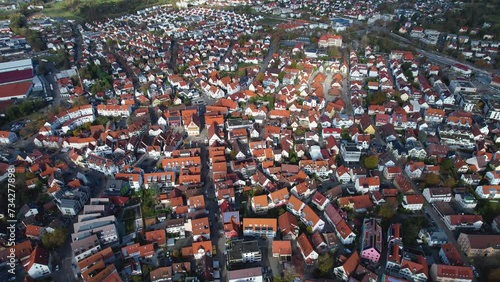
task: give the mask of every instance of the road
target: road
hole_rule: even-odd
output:
[[[424,210],[430,217],[440,230],[442,230],[446,234],[448,238],[448,242],[453,244],[457,249],[460,254],[461,258],[465,263],[465,264],[469,266],[468,259],[462,251],[456,239],[454,234],[450,231],[436,211],[431,204],[424,200]],[[418,195],[422,195],[420,190],[416,183],[412,180],[404,173],[403,175],[407,178],[416,194]],[[403,170],[404,172],[404,167]]]
[[[51,70],[50,74],[46,76],[46,81],[53,86],[53,91],[51,91],[51,92],[53,99],[52,103],[53,107],[58,107],[61,105],[62,97],[61,97],[59,89],[57,85],[56,74],[58,71],[54,65],[53,62],[49,61],[48,63],[49,67]],[[49,87],[48,91],[49,89],[50,91],[50,85]]]
[[[490,76],[492,74],[485,70],[476,67],[467,63],[461,62],[453,58],[447,57],[440,53],[436,53],[432,51],[427,51],[420,49],[418,45],[411,41],[406,38],[396,34],[383,27],[372,26],[369,28],[371,31],[375,31],[390,36],[401,44],[403,45],[415,47],[417,52],[425,56],[429,59],[433,61],[437,62],[441,64],[450,66],[458,63],[464,65],[465,65],[474,71],[481,74]]]
[[[261,66],[259,72],[259,73],[263,73],[266,70],[273,55],[276,51],[277,47],[278,44],[279,46],[279,41],[276,43],[272,41],[269,48],[267,56],[264,59],[261,64]]]

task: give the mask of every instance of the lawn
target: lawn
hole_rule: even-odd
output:
[[[70,19],[79,20],[83,19],[82,18],[78,16],[70,9],[66,8],[65,3],[62,1],[58,2],[53,2],[46,6],[46,8],[41,12],[44,14],[50,17],[56,18],[57,17],[62,17]],[[84,0],[84,2],[86,1],[88,0]]]

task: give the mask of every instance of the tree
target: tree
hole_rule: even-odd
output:
[[[439,175],[432,173],[427,173],[424,178],[424,182],[426,185],[427,186],[436,186],[440,184],[441,183],[441,179]]]
[[[453,188],[457,186],[457,182],[454,177],[449,177],[444,183],[444,185],[448,187]]]
[[[283,71],[279,73],[278,78],[278,79],[280,82],[281,84],[283,81],[283,79],[286,73]]]
[[[62,228],[58,228],[53,231],[54,232],[48,233],[46,233],[42,238],[42,242],[43,246],[49,249],[54,249],[62,245],[66,240],[66,230]]]
[[[339,58],[340,56],[340,52],[338,48],[339,47],[333,47],[328,50],[328,56],[331,58]]]
[[[326,253],[324,254],[319,256],[318,261],[318,268],[320,272],[320,276],[324,277],[329,275],[334,264],[334,259],[333,255],[329,254],[330,253]]]
[[[230,158],[231,160],[235,160],[236,158],[237,153],[236,150],[232,149],[234,150],[231,150],[230,154]]]
[[[391,201],[387,201],[381,206],[378,215],[379,213],[379,216],[385,219],[391,219],[396,214],[396,210],[397,206],[395,206],[395,203]]]
[[[313,230],[311,226],[310,225],[306,227],[306,232],[308,235],[312,235],[313,234]]]
[[[256,78],[257,81],[261,83],[262,83],[262,80],[263,82],[265,76],[264,73],[262,73],[262,72],[258,74]]]
[[[369,96],[369,104],[372,105],[381,105],[386,101],[387,97],[385,93],[381,91],[378,91],[373,94],[374,95]]]
[[[446,159],[441,163],[440,168],[440,172],[443,173],[451,173],[454,167],[453,165],[453,161],[450,159]]]
[[[342,128],[341,131],[341,138],[344,140],[351,140],[351,137],[347,128]]]
[[[378,164],[379,160],[377,155],[370,155],[372,156],[367,156],[367,157],[363,159],[363,166],[367,169],[374,169],[378,167]]]

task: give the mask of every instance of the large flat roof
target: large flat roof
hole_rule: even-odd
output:
[[[13,98],[22,98],[22,97],[27,95],[28,92],[32,85],[32,81],[28,81],[14,83],[6,84],[0,86],[0,100],[7,100]]]
[[[11,71],[27,69],[32,69],[33,67],[32,60],[30,59],[25,59],[23,60],[12,61],[8,62],[0,63],[0,73]]]

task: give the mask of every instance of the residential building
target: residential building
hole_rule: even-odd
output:
[[[330,204],[325,208],[324,215],[326,219],[334,228],[337,236],[343,244],[350,244],[354,242],[356,235],[351,228],[345,221],[338,212],[333,205]]]
[[[273,238],[276,236],[277,226],[277,220],[272,218],[243,218],[243,235],[246,236]]]
[[[13,132],[5,131],[0,131],[0,144],[11,144],[17,141],[18,139],[17,135]]]
[[[90,256],[100,251],[101,249],[101,245],[98,239],[97,235],[93,234],[93,235],[77,240],[71,243],[71,247],[73,254],[73,256],[77,262]]]
[[[355,182],[355,188],[357,192],[364,194],[371,192],[378,191],[380,186],[380,181],[379,177],[366,177],[364,178],[357,178]]]
[[[250,281],[255,282],[264,282],[262,274],[262,268],[260,267],[252,267],[254,268],[249,268],[237,270],[231,270],[227,272],[228,282],[246,282]]]
[[[52,267],[51,260],[51,256],[49,251],[41,246],[37,246],[33,251],[30,256],[29,260],[25,266],[26,271],[31,278],[36,279],[50,275]]]
[[[273,240],[272,245],[272,251],[273,257],[278,258],[283,261],[287,261],[291,258],[292,254],[292,248],[291,241],[289,240],[277,241],[279,240]]]
[[[445,244],[448,242],[448,238],[445,232],[441,230],[432,228],[427,228],[429,229],[424,229],[420,230],[418,235],[421,240],[425,242],[428,246],[434,247],[435,246],[440,246]]]
[[[491,256],[496,255],[500,253],[500,235],[491,235],[469,234],[461,233],[458,238],[457,241],[461,248],[464,253],[469,257],[480,257]]]
[[[354,273],[356,269],[360,263],[360,259],[358,254],[355,250],[354,252],[342,265],[335,268],[334,269],[334,274],[337,279],[337,281],[348,281],[349,279]]]
[[[422,210],[424,202],[424,196],[420,195],[404,195],[402,204],[403,208],[413,211]]]
[[[465,262],[463,261],[458,249],[456,248],[454,244],[450,243],[447,243],[442,245],[439,252],[439,256],[442,262],[448,265],[453,265],[464,266]]]
[[[297,242],[297,246],[301,253],[304,260],[307,265],[311,265],[312,264],[317,260],[319,255],[318,254],[314,249],[306,234],[304,233],[303,233],[298,237]]]
[[[297,219],[294,215],[289,212],[284,213],[278,217],[278,223],[280,232],[281,231],[283,241],[284,240],[295,240],[299,235],[299,231],[300,231]]]
[[[500,197],[500,185],[485,185],[481,186],[478,186],[475,191],[478,196],[482,199],[499,199]]]
[[[260,262],[262,258],[260,248],[258,241],[250,241],[232,240],[230,249],[227,252],[227,260],[229,264],[242,263],[249,263]]]
[[[363,223],[362,230],[362,236],[360,249],[361,257],[362,259],[366,259],[375,263],[379,261],[382,250],[382,230],[380,224],[382,220],[375,218],[365,218]]]
[[[463,229],[472,230],[478,230],[482,227],[483,221],[483,219],[481,215],[467,215],[461,214],[463,215],[447,215],[443,217],[443,220],[446,225],[449,229],[453,231],[458,229],[465,230]]]
[[[452,193],[450,188],[425,188],[422,194],[426,199],[429,203],[440,202],[450,202],[452,197]]]
[[[474,275],[472,267],[468,266],[455,266],[440,264],[433,264],[430,268],[430,276],[432,281],[449,282],[470,282],[474,280]]]
[[[426,282],[429,278],[429,271],[427,262],[424,256],[420,255],[410,257],[406,257],[406,252],[401,262],[401,266],[399,272],[401,276],[409,281],[420,282]]]

